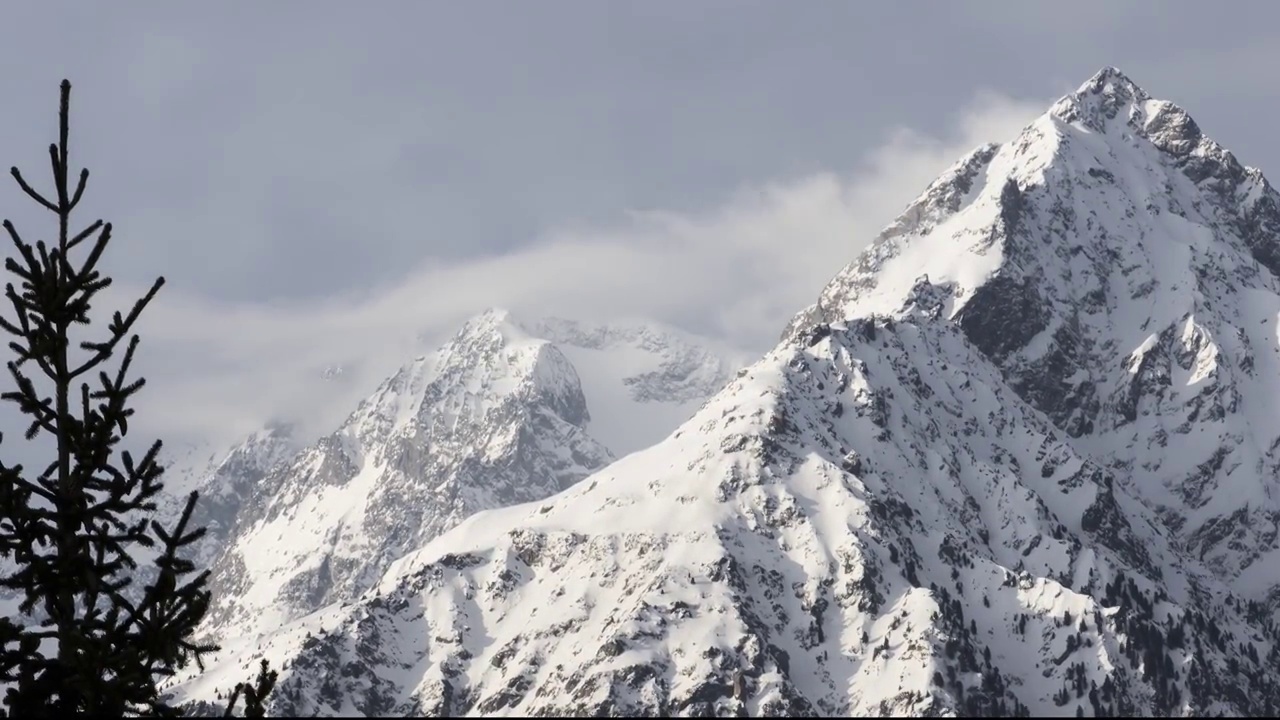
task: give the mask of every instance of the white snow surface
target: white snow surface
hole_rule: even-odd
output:
[[[650,321],[626,321],[591,323],[557,318],[517,319],[507,313],[508,322],[516,323],[528,333],[551,342],[561,350],[577,372],[591,417],[586,430],[619,457],[656,444],[692,415],[702,403],[724,386],[733,373],[755,360],[736,348]]]
[[[1117,70],[1107,67],[1006,144],[979,148],[945,173],[790,325],[777,347],[718,392],[673,434],[553,494],[478,514],[384,562],[364,588],[266,634],[235,637],[205,675],[181,678],[171,689],[178,701],[210,702],[268,657],[282,672],[272,711],[292,715],[1104,715],[1271,715],[1280,704],[1280,637],[1271,614],[1278,566],[1275,478],[1280,427],[1274,417],[1280,368],[1280,199],[1259,172],[1242,166],[1174,105],[1153,99]],[[280,512],[360,513],[357,505],[288,495]],[[395,402],[396,412],[357,412],[360,426],[397,427],[418,415]],[[564,390],[567,362],[525,375]],[[447,417],[478,417],[463,398]]]

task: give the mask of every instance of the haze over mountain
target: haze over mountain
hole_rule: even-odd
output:
[[[394,560],[479,511],[541,499],[558,492],[623,455],[661,440],[728,380],[746,359],[717,343],[653,323],[593,324],[553,318],[519,320],[504,310],[489,310],[471,319],[440,349],[412,360],[379,386],[338,428],[313,442],[298,437],[293,427],[274,425],[254,433],[203,472],[188,471],[179,484],[204,493],[196,519],[211,531],[200,547],[202,560],[211,567],[215,601],[203,628],[215,637],[261,634],[332,602],[350,600],[369,588]]]

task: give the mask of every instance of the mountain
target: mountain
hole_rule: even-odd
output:
[[[865,254],[828,284],[817,304],[793,323],[794,330],[867,312],[894,313],[905,302],[923,303],[959,325],[970,341],[1001,368],[1011,386],[1161,516],[1176,541],[1248,597],[1275,601],[1280,575],[1280,504],[1275,479],[1280,468],[1280,345],[1277,340],[1280,293],[1280,197],[1259,171],[1240,164],[1231,153],[1207,137],[1179,106],[1152,98],[1115,69],[1106,69],[1054,106],[1008,145],[982,147],[949,169]]]
[[[1042,416],[1021,402],[957,329],[941,323],[875,319],[850,322],[783,345],[738,378],[668,440],[618,462],[563,494],[537,504],[480,514],[392,567],[378,587],[351,605],[329,607],[238,653],[185,690],[198,697],[226,687],[261,652],[286,668],[274,711],[285,715],[586,714],[925,714],[955,711],[1059,713],[1085,707],[1093,684],[1100,710],[1160,713],[1182,699],[1229,711],[1243,698],[1280,700],[1273,682],[1275,628],[1246,619],[1249,608],[1173,550],[1159,528],[1101,467],[1076,453]]]
[[[232,452],[208,482],[202,517],[215,536],[204,547],[217,549],[210,583],[216,599],[203,630],[218,637],[266,632],[332,602],[350,600],[372,585],[394,560],[476,512],[540,499],[561,491],[624,453],[660,439],[729,379],[733,360],[674,330],[643,323],[593,325],[552,318],[521,323],[505,311],[494,310],[472,319],[443,347],[404,366],[364,401],[338,429],[304,449],[291,451],[287,428],[256,435]]]
[[[1004,145],[979,148],[945,173],[790,325],[777,347],[734,379],[671,436],[544,500],[477,515],[392,564],[376,586],[351,602],[329,606],[272,634],[232,645],[209,672],[173,688],[179,700],[209,700],[264,654],[283,669],[273,708],[282,714],[849,715],[874,714],[1267,714],[1280,705],[1280,639],[1268,604],[1276,424],[1264,410],[1276,395],[1277,195],[1262,177],[1205,137],[1182,109],[1151,98],[1122,74],[1107,67]]]

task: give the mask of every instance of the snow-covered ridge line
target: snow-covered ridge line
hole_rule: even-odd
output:
[[[1280,697],[1268,674],[1275,665],[1276,634],[1270,624],[1251,625],[1243,604],[1168,545],[1157,522],[1007,387],[998,371],[950,324],[918,319],[875,319],[819,328],[776,349],[728,386],[665,442],[621,460],[554,498],[479,514],[393,565],[377,586],[350,605],[329,607],[231,655],[209,674],[179,688],[182,698],[207,698],[260,652],[286,667],[274,711],[289,714],[776,714],[811,715],[998,713],[1165,713],[1188,707],[1239,711]],[[1134,643],[1157,632],[1173,663],[1144,672],[1150,650]],[[1254,649],[1236,658],[1238,640]],[[1228,672],[1228,657],[1246,670]]]

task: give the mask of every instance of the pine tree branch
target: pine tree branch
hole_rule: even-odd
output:
[[[74,209],[79,203],[87,184],[89,176],[89,170],[86,168],[81,170],[77,186],[72,198],[68,206],[68,210]],[[76,243],[74,241],[67,246],[70,247]]]
[[[66,177],[66,169],[65,158],[60,157],[59,145],[51,143],[48,148],[51,167],[55,182],[55,191],[58,195],[58,202],[53,211],[61,217],[66,215],[66,191],[65,187]]]
[[[103,228],[87,258],[82,264],[77,274],[81,277],[87,277],[96,265],[111,238],[112,226],[109,222],[103,225],[102,221],[98,221],[91,228],[96,229],[97,225]],[[81,241],[82,237],[78,235],[69,242],[67,246],[71,247]]]
[[[25,258],[29,260],[28,267],[33,273],[39,270],[39,267],[33,264],[28,254],[29,246],[21,237],[13,223],[10,220],[6,219],[0,223],[6,231],[14,245]]]
[[[15,342],[10,342],[8,346],[18,358],[14,364],[16,368],[29,360],[34,360],[41,371],[49,378],[55,377],[55,372],[46,359],[41,351],[28,335],[29,344],[25,347]]]
[[[55,213],[59,212],[58,207],[44,198],[28,184],[22,176],[17,166],[11,168],[11,174],[16,180],[24,192],[49,210]]]
[[[73,248],[82,242],[105,224],[100,218],[69,240],[68,245],[68,249]],[[89,170],[84,170],[83,172],[86,178]],[[79,198],[77,197],[77,203]]]
[[[75,379],[92,369],[109,357],[117,344],[129,331],[141,313],[156,295],[165,282],[165,278],[159,277],[144,297],[137,301],[127,317],[123,318],[117,313],[110,329],[112,336],[110,340],[100,345],[95,355],[70,372],[69,378]]]

